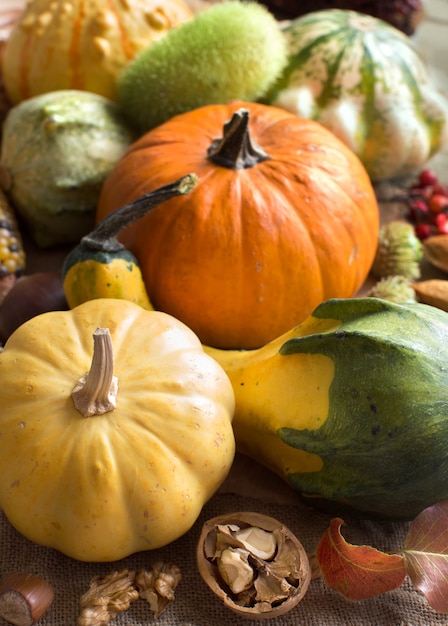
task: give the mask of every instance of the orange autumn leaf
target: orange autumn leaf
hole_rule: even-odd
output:
[[[351,600],[364,600],[399,587],[404,581],[406,574],[403,556],[398,554],[388,554],[369,546],[357,546],[350,544],[345,540],[340,531],[343,521],[339,518],[333,518],[329,527],[320,540],[315,553],[326,585]]]

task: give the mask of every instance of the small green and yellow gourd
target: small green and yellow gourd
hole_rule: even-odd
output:
[[[69,307],[73,308],[89,300],[101,298],[115,298],[129,300],[148,310],[154,310],[149,300],[139,264],[135,256],[117,240],[117,235],[126,227],[162,203],[177,196],[189,193],[196,186],[197,178],[196,174],[188,174],[180,179],[146,194],[110,214],[97,224],[91,233],[83,237],[80,242],[65,258],[62,270],[64,292]]]

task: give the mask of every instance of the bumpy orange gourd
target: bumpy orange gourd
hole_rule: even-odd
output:
[[[13,104],[36,95],[62,89],[73,89],[90,91],[115,100],[116,79],[120,71],[142,50],[153,41],[163,36],[170,28],[192,17],[192,11],[185,0],[75,0],[30,0],[14,27],[5,45],[2,62],[4,83],[9,98]]]
[[[200,180],[189,196],[169,201],[123,232],[120,239],[138,258],[150,299],[155,308],[172,314],[193,329],[205,344],[225,348],[252,348],[263,345],[307,318],[318,304],[331,297],[352,297],[365,281],[376,251],[379,227],[378,207],[368,174],[358,158],[335,136],[316,122],[301,119],[276,107],[253,103],[234,102],[227,105],[209,105],[175,117],[144,135],[121,158],[103,186],[97,213],[98,219],[141,195],[189,172],[195,172]]]

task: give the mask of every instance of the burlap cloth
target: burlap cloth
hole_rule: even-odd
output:
[[[154,619],[146,603],[142,600],[135,601],[128,611],[118,616],[111,622],[111,626],[140,626],[153,623],[162,626],[258,626],[396,626],[448,626],[448,617],[437,614],[408,580],[398,589],[362,602],[350,602],[326,587],[321,579],[313,580],[303,601],[287,615],[263,622],[241,618],[223,606],[201,579],[196,567],[195,551],[202,524],[216,515],[241,511],[256,511],[272,516],[287,525],[301,541],[311,555],[320,537],[328,526],[331,516],[302,505],[295,493],[268,471],[246,458],[237,456],[233,469],[220,491],[208,502],[196,523],[186,535],[163,549],[134,555],[116,563],[86,563],[75,561],[53,550],[32,543],[15,531],[0,510],[0,576],[13,570],[37,574],[48,579],[55,587],[55,599],[50,609],[38,624],[42,626],[76,626],[79,610],[79,598],[87,590],[92,577],[106,575],[114,570],[147,568],[158,560],[173,562],[181,568],[182,580],[176,591],[175,600],[158,619]],[[382,523],[344,518],[346,523],[343,531],[346,538],[354,544],[367,544],[382,550],[393,551],[402,548],[408,525],[401,523]],[[30,266],[36,271],[51,271],[58,267],[65,253],[36,257],[29,251]],[[25,0],[0,0],[0,9],[6,10],[24,4]],[[447,158],[446,153],[439,171],[446,171],[445,162]],[[391,206],[386,205],[389,220],[393,214]],[[195,3],[202,4],[203,0],[189,0],[195,9]],[[0,618],[0,626],[6,626],[7,622]]]
[[[186,535],[162,549],[137,554],[115,563],[84,563],[68,558],[54,550],[39,546],[27,540],[13,529],[4,515],[0,513],[1,574],[19,570],[40,575],[46,578],[55,586],[55,602],[39,623],[43,626],[76,626],[81,595],[86,591],[93,576],[103,576],[116,569],[130,569],[147,568],[158,560],[173,562],[181,568],[183,578],[176,590],[175,601],[155,620],[145,601],[139,599],[131,605],[130,609],[110,622],[112,626],[140,626],[153,623],[162,626],[259,626],[263,624],[277,626],[426,626],[448,625],[448,618],[432,610],[425,599],[407,579],[401,588],[366,601],[350,602],[325,586],[321,579],[313,580],[305,597],[299,605],[283,617],[261,621],[241,618],[223,606],[201,579],[196,567],[195,550],[202,524],[216,515],[241,511],[256,511],[270,515],[286,524],[302,542],[308,552],[313,553],[318,540],[328,525],[331,516],[307,507],[299,501],[295,493],[274,475],[245,457],[238,456],[228,479],[218,493],[208,502],[196,523]],[[346,523],[343,529],[344,536],[352,543],[371,545],[382,550],[398,550],[402,547],[408,525],[404,523],[384,523],[344,518]],[[8,624],[0,618],[0,626]]]

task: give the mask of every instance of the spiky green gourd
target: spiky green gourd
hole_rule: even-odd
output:
[[[376,298],[331,299],[320,305],[304,323],[258,350],[244,352],[207,350],[223,366],[231,381],[236,395],[236,410],[233,424],[238,450],[262,463],[280,475],[310,503],[323,505],[332,511],[355,510],[369,517],[408,519],[415,516],[426,507],[448,497],[448,314],[435,308],[421,304],[397,304]]]
[[[196,14],[193,19],[171,30],[163,39],[153,43],[125,68],[118,85],[119,99],[130,120],[143,132],[147,131],[176,115],[209,104],[224,104],[234,100],[255,101],[265,93],[280,73],[287,61],[286,42],[274,17],[269,11],[257,3],[226,0]]]

